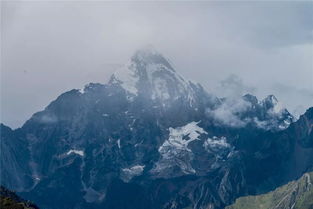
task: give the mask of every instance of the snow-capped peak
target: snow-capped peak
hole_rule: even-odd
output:
[[[285,109],[282,104],[282,103],[278,101],[276,97],[274,95],[270,95],[268,96],[260,102],[265,108],[270,110],[273,114],[280,114],[281,112],[285,110]]]
[[[142,65],[147,65],[151,64],[158,65],[156,64],[164,65],[167,69],[171,71],[175,71],[169,62],[169,60],[167,59],[160,53],[154,48],[152,46],[148,46],[138,50],[137,50],[131,58],[132,61]]]
[[[261,101],[261,103],[269,106],[274,106],[278,104],[278,102],[277,98],[273,95],[269,95]]]
[[[268,95],[264,100],[264,101],[268,101],[274,104],[278,103],[278,102],[277,98],[273,95]]]
[[[137,70],[135,66],[134,67],[134,63],[130,62],[114,73],[111,77],[109,84],[117,84],[121,85],[121,87],[125,89],[125,91],[129,93],[133,96],[137,96],[138,91],[137,88],[137,84],[139,80],[139,78]]]
[[[139,95],[151,99],[154,101],[159,101],[166,105],[169,101],[174,101],[180,98],[184,98],[188,100],[190,104],[194,101],[194,97],[195,85],[185,79],[177,73],[171,65],[170,62],[152,47],[148,47],[138,51],[132,56],[130,60],[125,66],[114,73],[110,79],[109,84],[118,84],[125,90],[128,95],[128,98],[135,99],[133,98]]]

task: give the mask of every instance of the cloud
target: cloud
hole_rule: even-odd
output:
[[[246,85],[240,77],[234,74],[231,74],[225,79],[221,81],[215,91],[216,94],[221,97],[241,97],[246,94],[248,93],[253,94],[256,92],[256,88],[251,86]]]
[[[306,89],[313,92],[312,81],[312,10],[312,2],[206,2],[202,1],[142,2],[106,2],[96,1],[88,2],[76,1],[38,2],[4,1],[1,6],[1,41],[2,45],[1,82],[1,121],[13,127],[21,126],[33,113],[44,108],[51,101],[65,91],[80,88],[91,82],[105,83],[120,64],[124,64],[134,51],[146,44],[152,44],[174,63],[175,69],[186,77],[201,83],[209,91],[214,91],[221,81],[231,74],[237,75],[245,85],[240,87],[240,81],[233,79],[235,94],[252,90],[259,97],[274,93],[288,105],[285,100],[300,100],[293,103],[312,105],[308,99],[303,100],[292,93],[294,98],[284,98],[288,93],[282,89],[276,93],[271,87],[277,80],[297,89]],[[251,85],[256,88],[248,90]]]
[[[216,125],[223,125],[235,128],[240,128],[244,127],[249,124],[264,130],[279,130],[286,129],[294,119],[288,112],[284,107],[283,104],[278,101],[275,96],[271,95],[260,101],[255,97],[251,95],[249,95],[242,97],[228,97],[221,99],[221,104],[214,108],[206,108],[206,114],[212,121]]]
[[[235,30],[239,28],[241,29],[240,33],[242,34],[237,39],[243,42],[248,42],[254,46],[261,48],[268,48],[285,47],[293,45],[299,45],[309,43],[311,43],[313,38],[312,29],[313,25],[311,12],[313,8],[312,2],[280,1],[271,1],[263,2],[257,1],[259,2],[251,2],[251,4],[234,2],[231,7],[224,7],[224,11],[227,11],[227,15],[223,15],[225,19],[232,18],[237,18],[233,25],[230,26]]]
[[[297,118],[302,114],[304,113],[306,109],[313,106],[313,81],[312,83],[312,87],[310,88],[297,88],[296,86],[280,83],[275,83],[271,86],[272,92],[280,96],[280,98],[283,102],[288,108],[289,111]],[[312,72],[312,80],[313,78],[313,70]]]
[[[207,108],[206,113],[208,117],[213,118],[214,122],[215,123],[237,128],[244,127],[249,121],[245,119],[241,119],[240,114],[245,112],[246,111],[251,107],[251,103],[248,102],[242,99],[236,98],[237,99],[231,98],[226,98],[220,106],[215,109],[208,109]]]

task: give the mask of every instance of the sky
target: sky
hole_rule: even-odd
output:
[[[220,97],[229,96],[239,96],[249,92],[261,99],[270,94],[274,94],[294,115],[298,116],[313,104],[313,2],[291,1],[287,2],[281,1],[246,2],[232,1],[209,2],[201,1],[161,1],[157,2],[131,1],[116,2],[102,1],[32,1],[1,1],[1,122],[13,128],[18,128],[36,112],[42,110],[62,93],[74,89],[80,88],[91,82],[106,83],[112,73],[125,63],[136,50],[147,45],[152,45],[173,63],[174,67],[183,77],[202,84],[208,91]]]

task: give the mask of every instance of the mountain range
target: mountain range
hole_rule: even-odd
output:
[[[54,100],[42,111],[36,113],[20,128],[13,130],[1,123],[1,184],[14,191],[24,198],[33,201],[41,208],[52,209],[84,208],[137,209],[178,209],[183,208],[206,209],[221,209],[235,202],[237,198],[242,196],[263,194],[300,177],[313,168],[313,108],[309,108],[297,121],[272,94],[261,100],[250,94],[237,98],[220,98],[206,91],[201,85],[183,78],[172,66],[169,60],[152,48],[145,48],[136,52],[125,66],[112,75],[107,84],[90,83],[82,89],[74,89],[64,93]]]

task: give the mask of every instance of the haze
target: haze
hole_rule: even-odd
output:
[[[116,69],[128,60],[134,51],[148,44],[152,45],[173,63],[176,70],[186,78],[201,83],[207,90],[220,96],[238,96],[248,93],[253,93],[260,99],[272,93],[296,116],[303,113],[308,106],[313,106],[313,2],[285,2],[281,1],[271,2],[175,2],[103,2],[99,1],[83,2],[60,1],[56,2],[7,2],[3,1],[1,7],[1,122],[13,128],[19,127],[36,112],[41,110],[63,92],[76,88],[81,88],[86,84],[92,82],[105,83]]]

